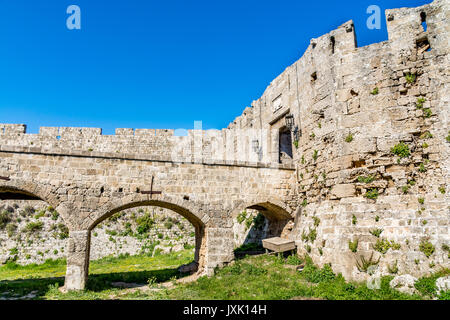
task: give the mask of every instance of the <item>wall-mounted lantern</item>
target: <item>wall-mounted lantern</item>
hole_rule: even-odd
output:
[[[294,118],[292,114],[288,114],[287,116],[286,114],[285,120],[285,124],[287,128],[291,131],[293,129],[294,123]]]
[[[285,124],[288,129],[293,133],[294,137],[294,141],[298,141],[299,139],[300,132],[298,126],[295,126],[294,128],[295,123],[294,122],[294,118],[292,114],[288,114],[285,118]]]

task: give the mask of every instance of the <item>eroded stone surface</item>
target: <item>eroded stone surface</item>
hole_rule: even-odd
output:
[[[415,286],[414,285],[417,280],[417,278],[407,274],[403,275],[401,275],[394,277],[395,278],[390,281],[390,287],[404,293],[412,294],[416,292]]]
[[[191,130],[186,137],[174,136],[172,130],[118,129],[113,136],[101,135],[101,130],[93,128],[42,128],[38,135],[26,134],[24,125],[0,125],[0,175],[11,180],[0,180],[0,190],[37,196],[56,208],[72,232],[88,231],[107,217],[119,211],[139,205],[155,205],[173,210],[190,221],[196,229],[196,260],[202,273],[212,274],[214,268],[233,260],[233,249],[243,229],[235,226],[236,217],[245,209],[259,210],[284,237],[295,240],[299,254],[308,253],[316,264],[332,263],[332,269],[348,278],[369,277],[365,272],[355,273],[357,259],[380,250],[379,268],[385,274],[397,262],[399,272],[417,277],[440,267],[449,267],[448,248],[450,164],[449,147],[449,38],[450,4],[444,0],[436,0],[430,4],[419,7],[387,10],[388,41],[357,48],[353,22],[349,21],[327,34],[313,40],[303,56],[274,80],[262,95],[224,130]],[[79,259],[86,265],[85,250],[70,250],[68,274],[83,276]],[[292,159],[286,143],[286,119],[292,113],[298,138],[292,133]],[[407,144],[408,152],[401,157],[390,150],[399,143]],[[357,252],[349,251],[349,241],[358,241]],[[392,247],[386,248],[376,242],[388,240]],[[425,32],[421,25],[424,13],[428,27]],[[69,248],[77,248],[87,244],[81,240]],[[141,194],[153,190],[162,194]]]

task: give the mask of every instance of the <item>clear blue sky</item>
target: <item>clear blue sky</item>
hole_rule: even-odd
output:
[[[432,0],[357,0],[353,1],[247,0],[209,0],[205,1],[171,0],[158,1],[130,0],[0,0],[0,123],[24,123],[28,125],[28,132],[37,133],[40,126],[82,126],[103,128],[104,134],[112,134],[115,128],[192,128],[194,120],[202,120],[204,128],[223,128],[261,95],[270,82],[288,66],[301,57],[311,38],[318,37],[352,18],[355,23],[359,47],[388,39],[383,10],[390,8],[419,6]],[[82,30],[70,30],[66,29],[67,7],[73,3],[81,7]],[[368,30],[366,8],[373,3],[382,8],[382,30]]]

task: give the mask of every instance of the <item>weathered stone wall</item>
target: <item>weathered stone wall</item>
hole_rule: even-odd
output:
[[[126,210],[115,215],[96,226],[92,231],[90,259],[94,260],[109,256],[117,256],[121,254],[137,255],[143,252],[153,254],[157,251],[165,253],[195,246],[195,231],[192,225],[184,218],[170,210],[161,208],[146,207]],[[12,260],[20,264],[41,263],[48,259],[66,258],[65,251],[69,232],[62,219],[54,209],[42,201],[24,200],[7,200],[0,202],[0,213],[7,215],[8,221],[0,226],[0,263]],[[139,229],[148,227],[145,223],[138,220],[148,215],[154,222],[149,230]]]
[[[296,195],[293,207],[298,207],[295,225],[289,237],[297,241],[299,253],[309,253],[318,264],[331,262],[334,270],[350,278],[362,279],[368,276],[357,271],[356,262],[362,255],[368,259],[373,252],[375,261],[380,257],[380,270],[384,272],[398,260],[399,272],[417,275],[426,273],[442,266],[449,267],[448,246],[450,241],[449,228],[449,172],[450,168],[449,145],[449,76],[450,2],[436,0],[431,4],[420,7],[386,10],[389,41],[358,48],[353,23],[349,21],[330,33],[312,40],[303,57],[277,77],[258,100],[230,125],[230,129],[261,128],[273,134],[260,142],[267,145],[272,161],[279,161],[279,130],[285,126],[285,115],[292,114],[300,133],[298,143],[293,136],[294,152],[292,161],[296,167]],[[401,245],[399,250],[389,249],[385,255],[373,249],[378,239],[391,240]],[[401,142],[407,145],[410,155],[402,158],[390,150]],[[428,258],[421,250],[429,242],[435,251]],[[349,242],[359,242],[357,252],[350,251]],[[378,238],[369,232],[377,233],[377,229],[383,230]],[[425,20],[428,25],[425,32],[421,24]]]
[[[115,135],[102,135],[101,128],[47,127],[41,127],[38,134],[26,134],[26,124],[0,124],[1,151],[20,152],[35,154],[67,155],[115,158],[120,159],[134,159],[158,161],[236,165],[247,166],[272,166],[281,167],[278,163],[271,160],[267,152],[257,153],[252,151],[252,141],[262,135],[261,131],[250,129],[243,130],[233,129],[211,130],[185,130],[183,136],[175,135],[174,130],[150,129],[116,129]],[[265,131],[265,137],[271,134]]]
[[[101,129],[77,128],[42,128],[39,134],[27,134],[24,125],[0,125],[0,193],[20,193],[42,199],[57,209],[70,231],[66,288],[79,289],[85,285],[90,248],[91,230],[100,222],[118,212],[138,206],[149,205],[170,209],[189,220],[195,228],[196,260],[201,271],[211,275],[214,268],[233,260],[233,248],[246,241],[248,229],[236,224],[237,217],[245,210],[256,210],[267,218],[261,236],[278,235],[296,240],[299,253],[309,253],[318,264],[331,262],[334,270],[349,278],[364,279],[368,274],[357,271],[356,263],[362,257],[379,259],[379,272],[385,272],[396,260],[401,273],[423,274],[439,266],[448,266],[450,157],[449,152],[449,61],[450,3],[444,0],[436,0],[431,4],[421,7],[390,10],[386,12],[389,41],[357,48],[354,25],[351,20],[330,33],[313,40],[300,60],[288,67],[244,113],[222,131],[189,131],[186,137],[174,136],[171,130],[119,129],[111,136],[101,135]],[[291,159],[286,145],[290,136],[279,136],[287,131],[285,119],[291,113],[299,136],[291,135],[293,153]],[[421,25],[424,20],[428,25],[426,32]]]
[[[289,165],[280,166],[276,165],[244,161],[218,161],[202,162],[190,161],[184,162],[156,159],[152,153],[141,156],[135,154],[119,153],[115,154],[103,153],[93,154],[89,151],[48,149],[10,145],[9,141],[19,141],[28,134],[5,131],[0,138],[0,157],[0,197],[17,196],[37,198],[46,202],[58,211],[69,229],[69,238],[66,252],[68,264],[66,278],[66,289],[82,289],[86,284],[93,228],[105,219],[118,212],[140,206],[154,206],[170,209],[188,220],[195,227],[195,259],[200,273],[212,274],[215,267],[223,265],[233,260],[233,215],[250,206],[257,205],[266,206],[270,203],[287,218],[291,218],[293,208],[288,206],[286,201],[294,191],[290,187],[293,181],[293,168]]]

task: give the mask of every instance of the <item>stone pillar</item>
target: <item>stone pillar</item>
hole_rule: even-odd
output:
[[[71,290],[84,290],[87,282],[89,265],[90,245],[90,230],[85,230],[81,231],[70,231],[67,252],[67,266],[64,289],[68,291]]]
[[[234,258],[233,248],[234,250],[233,232],[232,228],[205,228],[206,236],[206,262],[205,271],[208,276],[214,275],[214,268],[223,266],[227,263],[231,262]]]

